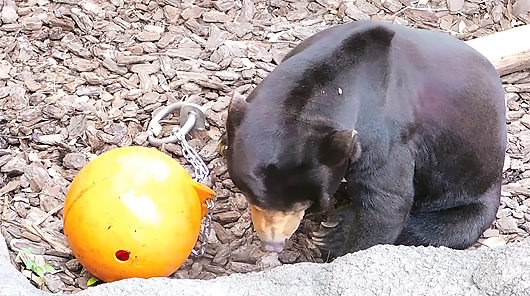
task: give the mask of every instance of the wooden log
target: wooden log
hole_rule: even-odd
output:
[[[466,43],[482,54],[491,61],[501,76],[526,69],[530,69],[530,24],[502,31],[489,35],[466,41]]]

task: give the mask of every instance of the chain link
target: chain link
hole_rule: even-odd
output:
[[[179,127],[175,127],[173,131],[173,135],[177,138],[183,148],[182,152],[185,159],[193,166],[194,170],[194,177],[193,179],[197,182],[201,182],[208,176],[209,172],[207,165],[203,161],[198,154],[188,143],[185,138],[185,134],[181,133]]]
[[[148,140],[151,144],[158,147],[166,143],[172,143],[177,142],[181,145],[184,158],[193,166],[194,170],[193,180],[197,182],[201,182],[207,178],[209,171],[207,166],[196,151],[190,146],[186,140],[186,134],[195,126],[200,128],[204,126],[205,122],[204,113],[199,105],[183,102],[176,102],[164,108],[153,117],[148,127],[148,131],[149,135]],[[209,199],[205,201],[207,208],[206,214],[201,221],[201,227],[197,243],[191,254],[196,257],[200,257],[204,254],[208,244],[208,239],[211,231],[212,213],[211,211],[214,206],[214,202]],[[162,128],[158,122],[171,112],[180,108],[180,117],[182,127],[178,127],[173,128],[171,136],[161,139],[155,138]]]
[[[177,139],[183,149],[182,151],[184,158],[194,167],[194,175],[193,179],[197,182],[202,182],[209,175],[209,171],[207,166],[195,150],[190,146],[186,140],[186,134],[181,132],[181,128],[176,126],[173,130],[173,134]],[[214,206],[214,202],[211,199],[206,200],[207,212],[201,223],[201,230],[199,234],[198,242],[200,242],[200,247],[192,250],[192,255],[199,257],[204,254],[208,244],[208,240],[211,230],[212,213],[211,212]]]
[[[207,213],[206,215],[202,220],[201,226],[201,231],[200,231],[198,240],[201,244],[198,250],[193,248],[192,252],[192,256],[198,257],[202,256],[205,252],[207,248],[208,244],[208,239],[210,235],[211,229],[212,214],[211,211],[212,210],[214,206],[214,202],[210,200],[206,200],[207,209]]]

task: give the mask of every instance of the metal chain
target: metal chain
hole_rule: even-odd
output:
[[[193,179],[197,182],[201,182],[209,175],[209,171],[207,166],[198,154],[188,143],[185,138],[185,134],[180,132],[180,127],[173,128],[173,135],[176,137],[183,149],[182,152],[185,159],[193,166],[194,170],[194,177]]]
[[[173,136],[175,136],[183,149],[182,151],[184,158],[194,167],[194,180],[197,182],[202,182],[209,175],[209,171],[207,166],[195,150],[190,146],[186,140],[186,134],[181,132],[181,128],[176,126],[173,130]],[[192,255],[199,257],[204,254],[208,244],[208,240],[211,230],[212,213],[211,212],[214,206],[214,202],[211,199],[206,200],[207,212],[201,223],[201,230],[199,234],[198,242],[200,242],[200,246],[198,250],[194,248],[192,251]]]
[[[205,252],[207,248],[208,244],[208,239],[210,235],[211,229],[212,215],[211,210],[212,210],[214,206],[214,202],[210,200],[206,200],[207,209],[207,213],[201,222],[201,231],[200,231],[198,240],[201,244],[198,250],[194,248],[192,251],[192,255],[196,257],[198,257],[202,256]]]
[[[165,107],[153,117],[148,127],[148,140],[151,145],[159,147],[165,143],[172,143],[177,142],[183,147],[183,157],[194,167],[194,175],[193,180],[197,182],[201,182],[208,176],[209,171],[207,166],[195,150],[190,146],[186,140],[186,135],[193,127],[200,128],[205,128],[205,116],[204,112],[200,106],[192,103],[182,102],[175,102]],[[205,201],[207,207],[207,211],[201,222],[201,227],[197,243],[201,243],[198,249],[194,248],[191,253],[194,257],[199,257],[204,254],[208,244],[208,239],[211,231],[212,211],[215,203],[209,199]],[[180,123],[182,127],[175,127],[170,136],[162,139],[156,138],[162,128],[158,122],[170,113],[180,108]]]

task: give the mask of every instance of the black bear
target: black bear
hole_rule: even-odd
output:
[[[499,206],[503,162],[507,143],[504,94],[499,75],[494,67],[484,56],[455,37],[442,33],[375,21],[357,21],[326,29],[305,40],[289,52],[278,66],[245,98],[235,92],[229,107],[226,125],[225,155],[230,178],[246,197],[250,205],[253,223],[265,251],[282,251],[285,241],[294,233],[306,211],[321,211],[330,207],[330,199],[345,178],[350,204],[337,210],[313,235],[313,240],[333,258],[380,244],[427,246],[444,246],[461,250],[472,245],[493,221]]]

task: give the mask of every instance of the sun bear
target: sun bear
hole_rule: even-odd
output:
[[[312,237],[315,243],[334,257],[382,244],[421,246],[443,246],[461,250],[472,245],[494,220],[500,201],[502,170],[507,142],[504,93],[499,75],[491,62],[464,42],[448,34],[378,21],[367,21],[347,23],[326,29],[303,41],[286,55],[282,61],[246,98],[235,92],[230,103],[226,124],[225,155],[230,178],[248,200],[254,225],[264,250],[279,252],[297,228],[305,212],[326,210],[330,205],[330,200],[342,181],[346,182],[349,203],[335,211]]]

